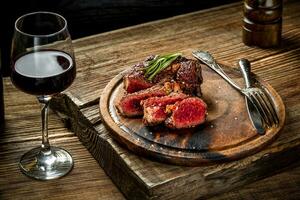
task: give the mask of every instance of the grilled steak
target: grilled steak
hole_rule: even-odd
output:
[[[168,109],[172,110],[172,113],[170,117],[165,120],[165,123],[167,127],[175,129],[190,128],[201,124],[205,121],[207,109],[207,106],[204,101],[197,97],[190,97],[178,102],[171,106],[166,109]]]
[[[171,94],[167,96],[157,97],[152,97],[142,101],[141,104],[143,107],[144,114],[143,117],[143,123],[146,125],[151,126],[156,125],[162,123],[167,119],[168,115],[166,108],[167,105],[172,105],[179,101],[180,101],[188,97],[189,96],[183,93],[171,93]]]
[[[204,122],[206,117],[207,106],[204,101],[197,97],[192,96],[201,96],[201,89],[200,87],[203,82],[200,63],[198,61],[187,59],[181,56],[177,57],[170,65],[160,71],[155,73],[158,68],[164,65],[159,63],[164,61],[156,61],[155,65],[151,65],[148,69],[148,62],[156,58],[155,56],[151,56],[143,62],[137,64],[123,77],[124,89],[126,90],[126,94],[117,102],[116,107],[121,115],[129,117],[143,116],[143,123],[148,126],[152,126],[164,123],[168,128],[178,129],[194,127]],[[149,79],[145,76],[146,68],[148,77],[150,72],[154,72]]]
[[[176,89],[177,85],[178,84],[174,83],[167,82],[162,85],[159,84],[147,89],[132,93],[126,95],[122,97],[120,101],[116,104],[116,108],[117,108],[121,115],[125,116],[130,117],[140,116],[143,115],[143,109],[141,103],[141,101],[147,99],[151,97],[155,97],[164,96],[169,94]]]
[[[125,90],[129,93],[137,92],[138,91],[152,87],[154,84],[154,83],[147,80],[144,75],[144,69],[145,65],[144,62],[136,65],[130,70],[128,74],[127,74],[123,77],[123,81]]]
[[[187,93],[191,93],[195,94],[199,96],[201,95],[201,91],[200,86],[202,82],[201,66],[199,62],[195,60],[190,60],[183,57],[179,57],[174,61],[170,65],[170,66],[165,69],[158,74],[150,81],[145,77],[144,72],[145,67],[148,61],[155,57],[150,57],[145,61],[138,64],[132,67],[128,74],[123,77],[124,88],[128,93],[132,93],[141,90],[151,87],[155,84],[173,80],[179,82],[183,90]]]
[[[194,94],[198,96],[201,96],[201,89],[200,85],[201,85],[203,81],[202,76],[200,63],[198,61],[192,60],[187,60],[189,61],[181,62],[181,65],[177,72],[176,76],[176,80],[180,85],[181,89],[186,93]]]

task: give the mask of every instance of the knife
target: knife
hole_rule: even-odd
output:
[[[245,100],[248,114],[253,126],[257,131],[258,134],[262,135],[265,133],[265,129],[264,124],[262,118],[257,109],[249,99],[245,96]],[[246,88],[250,88],[251,86],[251,81],[250,77],[251,67],[250,62],[246,59],[243,58],[238,61],[238,63],[239,67],[245,82]]]

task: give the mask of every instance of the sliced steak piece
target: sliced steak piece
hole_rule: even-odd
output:
[[[152,81],[149,81],[146,76],[145,78],[144,72],[145,66],[146,66],[148,61],[152,60],[156,56],[150,56],[150,57],[146,59],[146,61],[137,64],[133,66],[131,70],[123,77],[124,89],[129,93],[137,92],[138,91],[149,88],[158,83],[161,83],[173,80],[175,79],[176,73],[180,66],[181,66],[181,62],[182,62],[188,59],[183,57],[179,57],[174,61],[172,62],[170,66],[165,69],[155,76]]]
[[[184,62],[181,62],[181,65],[177,72],[176,79],[176,80],[180,85],[180,86],[185,93],[194,94],[198,96],[201,96],[201,87],[200,87],[203,81],[201,69],[201,66],[199,62],[195,60],[188,60]]]
[[[186,128],[194,127],[201,124],[205,121],[207,109],[207,106],[203,100],[197,97],[190,97],[176,103],[172,106],[167,108],[172,110],[172,113],[170,117],[166,119],[165,123],[167,127],[175,129],[179,129]]]
[[[167,96],[157,97],[152,97],[142,101],[141,104],[143,107],[144,114],[143,117],[143,123],[148,126],[151,126],[156,125],[162,123],[167,119],[168,115],[166,108],[167,105],[172,105],[179,101],[180,101],[188,97],[189,96],[183,93],[171,93],[171,94]]]
[[[144,64],[142,63],[140,63],[136,65],[130,70],[130,72],[123,77],[124,89],[129,93],[137,92],[138,91],[152,87],[154,84],[146,79],[144,75]]]
[[[121,99],[116,105],[116,107],[121,115],[129,117],[131,117],[139,116],[143,115],[143,109],[140,101],[150,98],[150,97],[163,96],[170,94],[174,89],[174,83],[171,83],[167,82],[163,85],[156,85],[150,88],[133,93],[125,95]]]

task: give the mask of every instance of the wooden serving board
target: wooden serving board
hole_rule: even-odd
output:
[[[216,73],[206,66],[202,64],[202,73],[204,82],[201,86],[203,95],[202,97],[208,106],[208,115],[205,123],[192,129],[174,130],[169,129],[163,126],[149,127],[143,125],[141,117],[137,118],[127,118],[120,115],[115,108],[116,104],[124,94],[123,84],[122,79],[125,72],[121,73],[112,79],[105,88],[100,99],[100,111],[102,119],[106,126],[111,132],[113,137],[122,144],[135,153],[147,157],[153,158],[159,161],[175,164],[190,166],[200,165],[206,163],[211,163],[227,161],[238,159],[252,154],[260,150],[274,139],[283,126],[285,118],[285,109],[281,98],[271,86],[257,77],[253,80],[257,86],[266,88],[273,100],[280,118],[279,126],[267,129],[265,135],[258,135],[252,125],[246,109],[244,97],[232,87]],[[227,74],[242,86],[244,84],[240,73],[231,68],[223,66]]]

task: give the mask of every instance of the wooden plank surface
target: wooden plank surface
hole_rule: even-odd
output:
[[[76,82],[67,93],[71,99],[62,97],[66,103],[59,105],[78,106],[82,115],[76,114],[78,121],[71,126],[76,132],[76,136],[65,128],[70,121],[62,115],[66,120],[64,125],[56,115],[51,114],[49,123],[51,143],[68,149],[75,158],[75,167],[69,175],[57,180],[42,182],[33,180],[22,175],[17,166],[18,160],[23,153],[40,143],[39,120],[39,107],[33,97],[20,92],[12,87],[9,80],[5,78],[6,129],[0,136],[0,199],[64,199],[68,198],[83,199],[125,199],[122,195],[82,144],[86,146],[92,152],[98,151],[94,155],[104,168],[113,170],[107,174],[113,176],[116,184],[124,191],[146,182],[154,189],[148,194],[143,194],[141,190],[126,194],[133,197],[157,195],[161,197],[172,197],[173,193],[160,193],[174,188],[160,182],[172,179],[175,173],[178,181],[191,172],[202,173],[204,179],[214,180],[214,184],[206,186],[212,190],[219,186],[229,189],[233,181],[235,186],[240,186],[253,181],[259,177],[250,176],[265,165],[278,172],[285,170],[286,165],[295,169],[289,169],[279,174],[243,187],[231,192],[212,197],[214,199],[300,199],[299,137],[300,97],[299,73],[300,31],[300,17],[298,12],[300,5],[296,0],[286,3],[283,33],[284,42],[282,48],[265,50],[247,47],[242,44],[239,22],[241,15],[241,4],[235,4],[229,7],[223,7],[207,12],[200,12],[93,36],[75,41],[75,45],[78,67],[78,74]],[[201,169],[197,168],[186,168],[161,164],[133,155],[113,141],[102,125],[98,110],[98,101],[102,90],[106,84],[114,75],[148,55],[154,53],[176,49],[189,55],[193,48],[199,48],[211,51],[215,57],[233,66],[238,58],[245,57],[251,59],[253,66],[253,71],[266,80],[277,90],[282,97],[286,105],[287,115],[286,125],[279,138],[270,148],[243,160],[239,165],[235,162],[228,164],[229,174],[235,175],[237,168],[253,161],[259,164],[249,174],[242,174],[245,181],[236,184],[235,180],[225,179],[213,175],[227,175],[217,172],[225,166],[223,165]],[[189,196],[177,196],[183,199],[196,196],[198,191],[196,183],[202,180],[191,174],[188,179],[196,185],[183,191],[189,192]],[[92,123],[99,139],[98,149],[89,143],[93,134],[83,134],[93,130],[86,129],[86,123]],[[143,178],[129,185],[125,180],[133,175],[138,175]],[[124,161],[120,163],[107,162],[107,158],[116,159],[117,154],[121,156]],[[123,167],[134,166],[135,174],[125,174]],[[216,22],[220,23],[225,16],[229,23],[216,26]],[[260,178],[264,178],[269,175],[268,171],[261,171]],[[271,166],[269,164],[270,158],[279,161]],[[61,106],[61,111],[68,108]],[[78,140],[77,135],[81,140],[81,144]]]
[[[49,128],[50,144],[68,149],[74,158],[75,164],[73,169],[68,176],[55,180],[44,182],[34,180],[23,175],[19,169],[18,162],[21,156],[28,150],[41,144],[40,107],[35,97],[25,94],[14,87],[8,78],[4,78],[4,92],[5,109],[6,113],[5,118],[5,123],[6,127],[4,132],[1,132],[0,139],[0,199],[80,199],[81,195],[85,196],[85,199],[125,199],[119,191],[86,149],[82,145],[74,133],[67,129],[65,125],[58,116],[51,112],[49,118]]]
[[[300,5],[295,1],[286,3],[283,31],[283,42],[281,48],[269,49],[262,49],[245,46],[241,40],[241,3],[216,8],[209,11],[202,11],[155,22],[128,28],[86,38],[75,41],[78,64],[80,73],[75,83],[67,93],[53,104],[53,108],[69,116],[74,131],[115,183],[128,198],[137,199],[172,199],[205,197],[217,194],[271,175],[300,159],[295,155],[299,154],[300,136],[295,134],[300,123],[296,123],[300,107],[295,101],[300,99],[297,95],[300,91],[298,79],[299,68],[294,65],[289,65],[297,62],[299,47],[299,26],[295,25],[300,22],[298,12]],[[109,133],[102,124],[100,118],[96,120],[97,114],[94,110],[104,87],[115,75],[152,54],[164,53],[176,50],[189,57],[192,51],[199,48],[210,51],[216,58],[229,66],[234,66],[239,58],[246,57],[252,62],[253,71],[272,85],[282,97],[287,107],[287,122],[280,136],[274,143],[253,156],[234,162],[212,166],[189,168],[162,164],[138,157],[122,147],[112,139]],[[66,104],[62,105],[63,100]]]
[[[51,112],[49,121],[50,135],[50,140],[51,144],[59,146],[69,150],[75,159],[75,164],[74,168],[69,175],[60,179],[44,182],[34,180],[27,177],[22,174],[18,167],[18,161],[23,153],[41,143],[40,123],[40,108],[35,98],[29,95],[22,93],[12,86],[9,79],[5,77],[4,82],[5,86],[6,130],[0,134],[0,199],[55,199],[60,200],[69,199],[89,199],[93,200],[98,199],[116,200],[125,198],[104,172],[97,162],[71,131],[65,128],[67,124],[64,124],[59,117]],[[260,199],[296,199],[300,194],[299,186],[300,184],[300,163],[295,163],[294,167],[284,171],[274,176],[253,183],[229,192],[209,198],[213,200],[220,200],[231,199],[238,200],[245,199],[249,200]]]

